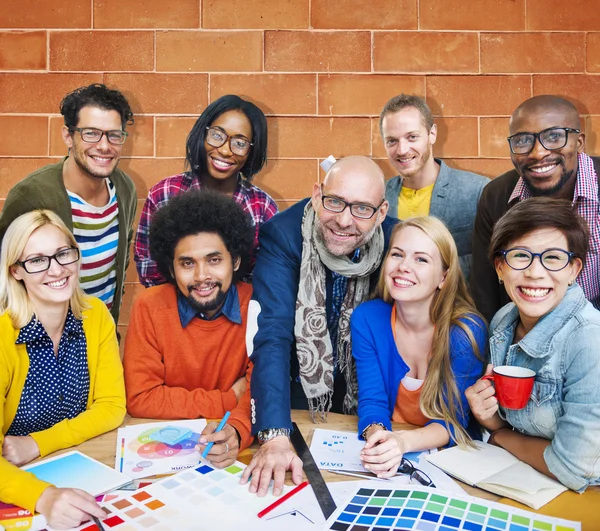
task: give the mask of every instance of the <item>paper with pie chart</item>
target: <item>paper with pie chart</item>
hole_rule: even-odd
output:
[[[200,459],[200,453],[194,449],[206,424],[206,420],[202,419],[179,421],[168,421],[127,426],[119,429],[117,439],[116,448],[115,469],[133,479],[137,479],[160,474],[168,474],[177,472],[197,465]]]

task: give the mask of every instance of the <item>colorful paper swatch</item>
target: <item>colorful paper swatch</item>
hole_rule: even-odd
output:
[[[363,486],[357,489],[336,511],[327,522],[325,529],[333,531],[378,531],[399,530],[440,531],[582,531],[580,523],[545,516],[481,499],[465,496],[447,495],[442,492],[419,487],[399,488],[375,488]]]
[[[157,531],[179,531],[204,529],[199,520],[200,514],[202,522],[218,524],[218,529],[235,529],[248,528],[248,519],[256,519],[258,523],[257,513],[276,499],[271,493],[265,497],[261,498],[249,493],[247,485],[240,485],[239,481],[245,465],[241,463],[236,463],[224,469],[216,469],[206,461],[202,460],[195,468],[183,471],[173,476],[165,478],[135,492],[125,494],[117,499],[104,500],[101,504],[108,517],[102,522],[105,529],[120,531],[146,530]],[[78,529],[85,531],[92,531],[96,529],[95,524],[88,523]],[[292,488],[285,487],[284,493]]]

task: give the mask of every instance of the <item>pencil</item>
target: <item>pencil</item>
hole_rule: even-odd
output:
[[[220,432],[224,427],[230,415],[230,411],[227,411],[223,417],[216,430],[215,429],[215,433]],[[212,448],[214,444],[214,442],[209,442],[205,449],[201,455],[202,458],[205,459]]]
[[[258,518],[261,518],[280,505],[286,501],[301,490],[305,488],[309,483],[308,481],[304,481],[289,492],[261,511],[257,514]]]
[[[94,516],[91,516],[92,519],[94,523],[100,531],[105,531],[105,529],[104,527],[98,518]]]

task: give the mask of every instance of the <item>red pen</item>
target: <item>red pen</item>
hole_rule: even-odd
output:
[[[292,490],[261,511],[257,515],[260,519],[286,501],[307,486],[310,482],[306,481],[297,486]]]

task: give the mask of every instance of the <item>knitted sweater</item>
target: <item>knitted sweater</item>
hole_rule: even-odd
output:
[[[251,366],[246,352],[245,335],[248,304],[253,288],[248,284],[240,282],[237,286],[241,309],[242,324],[235,324],[223,315],[212,321],[194,318],[184,329],[181,324],[178,311],[176,287],[170,283],[149,288],[136,298],[132,311],[125,344],[124,364],[128,411],[132,416],[139,417],[171,419],[220,418],[229,410],[231,415],[228,423],[237,429],[241,437],[240,446],[242,450],[252,442],[250,434],[250,383]],[[246,394],[238,402],[232,387],[236,380],[245,375],[247,380]]]

